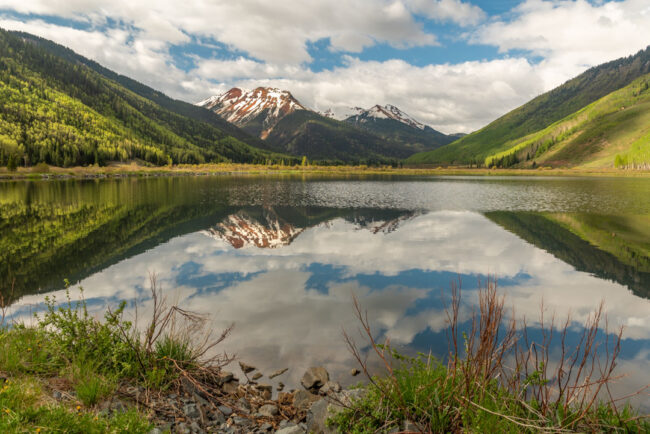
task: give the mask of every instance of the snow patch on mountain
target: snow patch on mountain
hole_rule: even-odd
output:
[[[280,119],[297,110],[308,110],[295,99],[290,92],[274,88],[259,87],[252,90],[233,88],[223,94],[210,97],[196,104],[213,111],[226,120],[236,125],[241,126],[263,114],[267,114],[262,123],[263,127],[262,138],[266,136]]]
[[[360,113],[349,117],[346,119],[354,118],[352,120],[356,123],[361,123],[370,121],[373,119],[392,119],[418,129],[423,130],[427,127],[426,126],[401,110],[396,106],[388,104],[383,106],[379,105],[376,105],[371,108]]]

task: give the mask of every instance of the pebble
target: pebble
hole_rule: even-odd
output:
[[[242,371],[246,374],[255,370],[257,369],[253,366],[240,361],[239,364],[240,367]]]
[[[357,369],[355,368],[350,370],[350,375],[352,376],[356,376],[360,374],[360,371]]]
[[[219,406],[218,409],[225,417],[230,417],[228,416],[232,415],[233,411],[230,407],[222,405],[223,406]]]
[[[269,379],[272,379],[288,371],[288,368],[286,368],[273,372],[270,376],[269,374]]]
[[[278,413],[278,407],[272,404],[267,404],[260,407],[259,412],[262,416],[269,417],[273,417],[277,415]]]

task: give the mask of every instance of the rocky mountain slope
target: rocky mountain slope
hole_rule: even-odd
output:
[[[443,134],[419,122],[392,105],[375,106],[368,110],[357,107],[349,109],[343,119],[330,110],[319,113],[311,110],[294,98],[290,92],[274,88],[259,87],[253,90],[233,88],[223,94],[213,96],[196,104],[201,107],[207,108],[226,120],[263,140],[265,149],[318,160],[356,162],[383,162],[407,157],[416,152],[432,149],[452,141],[457,137]]]
[[[196,104],[199,106],[211,110],[227,121],[262,139],[266,139],[273,128],[281,119],[297,110],[307,110],[289,92],[274,88],[259,87],[253,90],[247,90],[234,87],[224,94],[213,96]]]

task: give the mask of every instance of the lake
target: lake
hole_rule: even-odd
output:
[[[149,274],[154,272],[166,295],[184,309],[209,314],[217,331],[236,324],[221,348],[268,373],[288,366],[283,382],[295,386],[306,367],[323,364],[342,384],[354,381],[346,374],[355,364],[343,341],[342,329],[358,337],[352,302],[353,294],[367,312],[374,332],[380,340],[389,336],[393,344],[408,354],[420,351],[444,357],[447,350],[445,301],[452,283],[460,280],[463,290],[461,304],[462,321],[467,321],[476,305],[479,285],[492,275],[518,318],[525,316],[532,331],[537,328],[542,300],[547,318],[572,316],[569,343],[577,339],[582,322],[604,300],[611,331],[622,324],[626,328],[617,372],[628,374],[614,385],[620,396],[650,382],[650,179],[608,178],[498,177],[386,177],[240,176],[133,178],[110,180],[23,181],[0,183],[0,269],[2,294],[11,304],[9,319],[30,321],[33,313],[42,310],[44,294],[64,297],[64,279],[82,287],[90,309],[98,312],[123,300],[137,302],[144,313],[149,305]],[[635,398],[644,407],[650,408],[647,395]]]

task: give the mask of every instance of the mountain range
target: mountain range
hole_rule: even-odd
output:
[[[404,158],[417,152],[433,149],[452,142],[458,137],[443,134],[419,122],[392,105],[381,106],[377,105],[367,110],[357,108],[354,115],[338,120],[330,112],[322,113],[311,110],[301,103],[288,91],[275,88],[258,87],[252,90],[233,88],[223,94],[211,96],[196,105],[208,109],[247,132],[262,139],[265,143],[262,147],[268,150],[298,156],[303,155],[315,160],[380,160],[384,158]]]
[[[298,164],[304,157],[322,164],[397,164],[400,160],[409,165],[449,165],[532,168],[539,166],[649,168],[650,161],[650,47],[634,55],[597,66],[510,112],[481,129],[468,135],[446,135],[424,124],[393,105],[378,104],[366,109],[355,107],[337,118],[331,109],[320,113],[299,102],[289,91],[266,87],[249,90],[235,88],[193,104],[170,98],[156,90],[112,71],[62,46],[30,34],[0,30],[0,165],[32,165],[41,162],[62,167],[128,161],[157,165],[188,163],[222,162]]]

